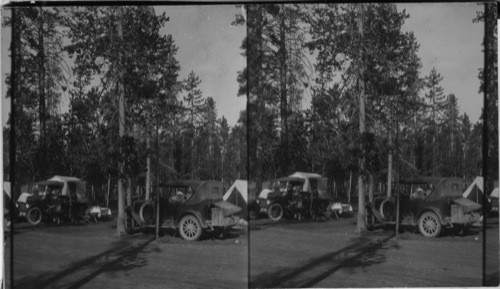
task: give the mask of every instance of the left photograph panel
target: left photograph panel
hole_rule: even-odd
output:
[[[246,11],[238,5],[193,6],[129,6],[3,7],[1,28],[4,220],[4,286],[12,288],[248,288],[248,218],[246,78]]]

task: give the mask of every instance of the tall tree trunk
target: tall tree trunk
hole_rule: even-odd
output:
[[[127,187],[126,192],[127,206],[131,206],[132,204],[132,181],[130,176],[128,176],[127,179]]]
[[[282,169],[282,174],[288,174],[289,161],[288,144],[288,110],[287,93],[286,78],[287,66],[286,62],[287,58],[286,47],[285,24],[285,17],[284,4],[281,4],[280,15],[280,69],[280,89],[281,109],[281,113],[282,145],[284,145],[284,158],[281,160],[284,161]]]
[[[364,70],[363,47],[362,49],[363,37],[363,26],[364,8],[364,4],[358,4],[359,13],[358,16],[358,30],[360,37],[361,41],[359,49],[360,53],[360,66],[358,71],[359,87],[359,128],[360,136],[363,137],[365,130],[365,93]],[[365,185],[365,163],[364,150],[363,148],[362,155],[359,160],[359,164],[358,187],[358,204],[357,227],[357,232],[360,233],[366,231],[365,208],[365,194],[366,190]]]
[[[350,176],[349,179],[349,185],[348,198],[348,202],[350,205],[351,201],[352,187],[352,171],[351,169],[349,176]]]
[[[39,13],[38,17],[39,22],[38,33],[38,47],[39,69],[39,75],[38,82],[39,88],[39,108],[40,130],[40,149],[41,157],[39,165],[39,177],[44,179],[46,172],[47,168],[45,165],[47,164],[46,155],[47,151],[46,142],[46,105],[45,82],[45,53],[44,49],[43,16],[43,12],[42,7],[39,7]]]
[[[125,210],[123,181],[124,169],[125,164],[121,161],[119,167],[120,175],[118,181],[118,204],[117,227],[117,235],[122,237],[125,233]],[[123,65],[121,52],[117,52],[120,53],[119,78],[118,82],[119,106],[119,135],[120,139],[125,136],[125,99],[124,94],[123,71]],[[120,43],[120,45],[123,45],[123,8],[119,7],[118,35]]]
[[[21,30],[21,25],[18,25],[18,11],[15,7],[12,11],[11,19],[12,23],[11,30],[11,70],[10,81],[11,113],[10,115],[12,122],[9,133],[9,171],[8,180],[13,184],[17,182],[16,171],[16,130],[12,127],[17,123],[16,121],[17,109],[19,109],[18,102],[18,95],[17,80],[18,70],[21,66],[21,61],[19,61],[18,52]],[[9,276],[10,280],[14,280],[14,271],[11,265],[9,272],[4,272],[4,277]],[[10,248],[12,252],[14,242],[14,234],[10,233]],[[15,206],[12,198],[9,205],[11,213],[15,211]],[[10,258],[7,262],[14,264],[14,254],[10,253]],[[2,258],[2,267],[5,271],[5,258]],[[13,222],[11,222],[10,228],[13,233]],[[3,288],[5,288],[5,282],[6,278],[3,278]]]
[[[247,172],[250,180],[260,182],[264,179],[262,159],[259,152],[259,136],[262,131],[260,126],[262,123],[263,116],[262,112],[266,110],[263,99],[264,91],[262,81],[265,77],[263,70],[262,43],[262,21],[263,23],[262,8],[260,5],[249,5],[247,8],[247,47],[248,51],[247,61],[254,61],[254,65],[247,65],[248,77],[247,94],[249,106],[248,107],[248,117],[247,122],[249,135],[247,135],[248,141],[248,159],[249,169]],[[242,159],[239,146],[238,149],[238,160]],[[239,165],[238,178],[241,178],[241,168]]]
[[[387,196],[390,197],[391,197],[392,193],[392,169],[393,157],[392,150],[391,148],[388,154],[388,164],[387,183]]]
[[[373,198],[374,182],[374,176],[372,172],[370,172],[369,177],[369,186],[368,190],[369,202],[373,204]]]
[[[147,160],[147,166],[146,181],[146,185],[145,200],[149,200],[150,199],[151,183],[151,158],[150,154],[148,153]],[[150,149],[150,139],[148,135],[147,140],[147,147],[149,153]]]

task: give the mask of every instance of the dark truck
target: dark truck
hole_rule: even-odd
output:
[[[367,203],[367,220],[368,228],[373,228],[378,225],[395,224],[397,203],[396,198],[397,191],[399,191],[399,216],[400,224],[407,225],[417,226],[421,234],[427,237],[436,237],[441,233],[443,228],[459,227],[460,228],[467,228],[473,223],[478,221],[480,217],[476,212],[481,209],[481,205],[474,202],[462,196],[463,181],[459,178],[433,177],[420,177],[416,178],[402,179],[398,183],[394,183],[394,191],[392,197],[383,197],[375,199],[373,203]]]
[[[230,203],[222,200],[222,183],[217,181],[205,181],[183,180],[165,183],[160,185],[159,190],[159,220],[161,228],[172,229],[177,229],[181,237],[188,241],[194,241],[199,239],[203,232],[218,232],[223,233],[239,223],[239,217],[235,215],[243,209]],[[157,201],[153,192],[153,198],[149,200],[140,200],[133,203],[132,206],[126,208],[126,229],[127,233],[132,234],[138,230],[146,228],[154,228],[156,224]]]

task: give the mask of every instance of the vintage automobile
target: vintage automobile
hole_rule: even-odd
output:
[[[159,220],[161,228],[176,229],[182,238],[188,241],[194,241],[199,239],[203,232],[223,233],[239,223],[239,217],[235,215],[243,209],[228,202],[222,200],[222,183],[217,181],[204,181],[184,180],[182,181],[175,181],[161,184],[159,188]],[[157,201],[153,192],[153,198],[149,200],[139,200],[134,202],[131,206],[126,208],[126,229],[127,233],[132,234],[141,229],[148,228],[154,228],[156,224]]]
[[[89,203],[85,193],[86,189],[85,183],[78,178],[70,177],[56,176],[48,180],[35,183],[32,193],[23,193],[18,200],[17,206],[21,216],[26,216],[27,221],[32,225],[37,225],[43,221],[59,223],[64,222],[69,222],[76,223],[82,220],[88,208]]]
[[[441,233],[443,228],[448,227],[468,228],[473,223],[478,221],[480,217],[477,211],[481,209],[481,205],[474,202],[462,196],[463,181],[459,178],[431,177],[420,177],[400,180],[398,183],[394,183],[394,192],[399,191],[399,214],[400,224],[416,226],[422,235],[428,237],[436,237]],[[397,204],[395,196],[391,197],[383,197],[374,199],[373,204],[367,204],[367,222],[369,229],[378,225],[395,224],[396,220],[396,212]]]
[[[326,212],[330,200],[326,192],[326,180],[317,174],[296,172],[290,176],[278,179],[273,181],[275,190],[269,193],[264,197],[261,192],[257,200],[261,212],[267,212],[269,218],[274,221],[278,221],[285,217],[292,217],[298,220],[309,217],[314,219],[319,218]]]

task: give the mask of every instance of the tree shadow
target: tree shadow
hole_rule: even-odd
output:
[[[251,277],[250,284],[250,288],[269,288],[276,287],[299,288],[307,288],[315,285],[334,274],[341,269],[353,270],[357,268],[362,268],[366,271],[366,267],[376,264],[382,263],[386,261],[385,254],[381,250],[385,243],[395,236],[391,235],[381,239],[375,238],[373,234],[364,234],[359,237],[350,245],[338,250],[316,258],[310,259],[308,262],[297,267],[290,267],[272,272],[267,272]]]
[[[65,269],[54,274],[43,273],[33,277],[24,278],[19,281],[14,283],[15,288],[69,288],[79,288],[104,272],[112,274],[121,271],[131,270],[138,267],[147,266],[147,259],[138,255],[141,253],[145,253],[144,248],[155,239],[150,239],[143,242],[131,245],[126,240],[118,241],[113,248],[101,253],[71,264]],[[71,283],[60,285],[53,284],[72,274],[77,273],[81,270],[90,271],[90,273],[80,278],[72,278]]]

